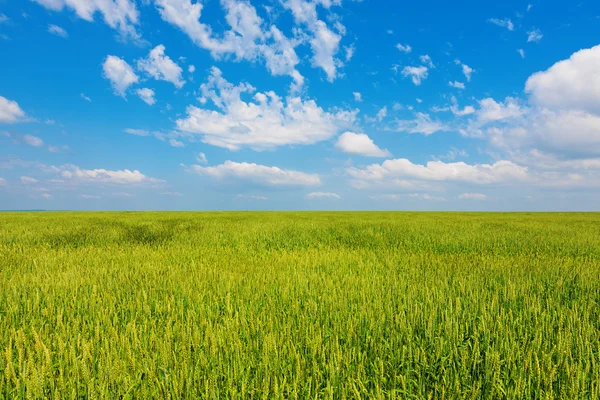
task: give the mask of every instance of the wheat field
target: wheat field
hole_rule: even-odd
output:
[[[0,398],[34,398],[147,399],[151,398],[362,399],[600,399],[600,214],[404,213],[291,213],[91,213],[0,213]]]

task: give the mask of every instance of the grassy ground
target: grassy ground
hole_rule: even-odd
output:
[[[0,213],[0,398],[79,398],[413,398],[600,399],[600,214],[344,213]]]

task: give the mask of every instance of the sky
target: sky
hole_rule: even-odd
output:
[[[369,210],[600,211],[600,1],[547,0],[484,2],[471,0],[402,2],[371,0],[0,0],[0,210]]]

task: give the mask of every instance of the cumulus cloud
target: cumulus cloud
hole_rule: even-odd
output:
[[[412,51],[412,47],[409,45],[405,45],[398,43],[396,46],[396,48],[400,51],[404,53],[409,53]]]
[[[455,81],[450,81],[449,84],[450,87],[453,87],[459,89],[465,89],[465,84],[461,82]]]
[[[600,114],[600,57],[600,45],[591,48],[580,50],[567,59],[556,63],[547,70],[535,73],[526,80],[525,91],[530,96],[530,100],[537,106],[554,110],[569,109],[578,110]]]
[[[165,53],[165,45],[159,45],[150,51],[148,57],[138,60],[137,65],[138,69],[144,72],[156,80],[161,80],[173,83],[177,88],[181,88],[186,82],[182,79],[182,68],[169,57]]]
[[[405,77],[411,77],[412,82],[417,86],[421,85],[423,80],[427,79],[428,75],[428,68],[424,66],[414,67],[410,66],[406,66],[402,71],[402,75]]]
[[[535,28],[527,32],[528,37],[527,42],[539,42],[543,37],[543,36],[540,30]]]
[[[136,93],[146,104],[151,105],[155,104],[156,100],[154,96],[155,96],[155,94],[154,90],[147,88],[136,89]]]
[[[65,182],[76,183],[99,183],[104,184],[127,185],[155,183],[163,182],[160,180],[149,177],[136,170],[131,170],[127,169],[121,170],[93,169],[83,169],[75,165],[69,164],[57,167],[53,166],[49,169],[57,173]]]
[[[426,65],[430,68],[435,68],[435,67],[430,56],[428,55],[421,55],[419,58],[421,62],[422,63]]]
[[[56,25],[50,24],[48,26],[48,32],[57,36],[67,39],[68,37],[68,33],[62,28]]]
[[[379,148],[367,134],[359,134],[352,132],[344,132],[338,139],[335,146],[340,150],[346,153],[355,154],[371,157],[388,157],[391,155],[388,150]]]
[[[462,71],[466,78],[469,83],[471,80],[472,74],[474,71],[475,70],[465,64],[463,64],[462,67]]]
[[[72,10],[80,18],[93,23],[95,13],[100,13],[104,20],[104,22],[112,28],[118,30],[122,37],[139,40],[140,36],[136,29],[138,23],[139,13],[133,0],[118,0],[114,1],[98,0],[33,0],[48,9],[56,11],[60,11],[65,8]]]
[[[116,56],[108,55],[103,64],[104,77],[109,80],[115,94],[119,95],[125,98],[125,92],[131,85],[139,82],[139,77],[134,72],[130,65],[122,59]]]
[[[17,102],[8,99],[0,95],[0,123],[13,123],[17,122],[25,117],[25,113],[19,106]]]
[[[488,184],[524,181],[528,179],[528,169],[506,160],[498,161],[493,164],[477,164],[471,165],[463,162],[445,163],[441,161],[431,161],[424,165],[414,164],[406,158],[385,160],[382,164],[373,164],[363,168],[350,167],[346,169],[346,173],[353,178],[366,183],[379,183],[398,180],[436,181],[446,181],[488,185]]]
[[[313,192],[306,195],[305,198],[310,199],[330,198],[339,199],[341,198],[341,196],[335,193],[329,192]]]
[[[362,102],[362,96],[360,92],[353,92],[353,94],[355,101],[360,102]]]
[[[192,39],[196,45],[209,51],[214,58],[218,59],[231,55],[238,60],[264,60],[267,68],[272,75],[288,75],[294,79],[294,89],[299,89],[304,84],[304,79],[296,68],[299,59],[295,51],[298,42],[287,38],[275,25],[267,27],[257,13],[255,8],[249,3],[236,0],[223,0],[221,3],[226,13],[226,20],[231,28],[218,37],[214,36],[210,26],[200,22],[203,7],[202,3],[189,0],[156,0],[155,3],[163,20],[178,27]]]
[[[266,149],[284,145],[297,144],[312,144],[330,138],[345,128],[351,127],[355,120],[358,110],[351,111],[337,110],[333,112],[326,112],[312,100],[303,100],[299,97],[289,97],[284,100],[272,91],[261,93],[256,91],[251,85],[244,83],[234,85],[223,78],[220,69],[213,68],[207,83],[201,85],[202,101],[207,103],[208,99],[216,106],[217,110],[191,106],[187,107],[187,117],[175,121],[182,136],[199,135],[204,143],[236,150],[242,147],[250,147],[256,149]],[[253,94],[252,100],[247,102],[241,99],[241,94]]]
[[[40,147],[44,144],[43,140],[38,137],[31,135],[26,134],[22,138],[24,143],[30,146],[36,147]]]
[[[503,27],[509,30],[509,31],[513,31],[514,30],[514,26],[513,22],[509,19],[508,18],[500,19],[496,18],[492,18],[487,21],[498,26]]]
[[[200,152],[196,157],[196,161],[200,163],[201,164],[208,164],[208,161],[206,156],[204,153]]]
[[[252,163],[227,161],[221,165],[205,167],[198,165],[193,165],[188,168],[190,172],[220,180],[236,180],[244,182],[252,182],[256,184],[268,186],[317,186],[321,184],[320,176],[316,174],[309,174],[299,171],[282,169],[274,166],[272,167]]]

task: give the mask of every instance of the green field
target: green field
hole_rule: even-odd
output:
[[[321,398],[381,398],[600,399],[600,214],[389,213],[2,213],[0,217],[0,398]]]

